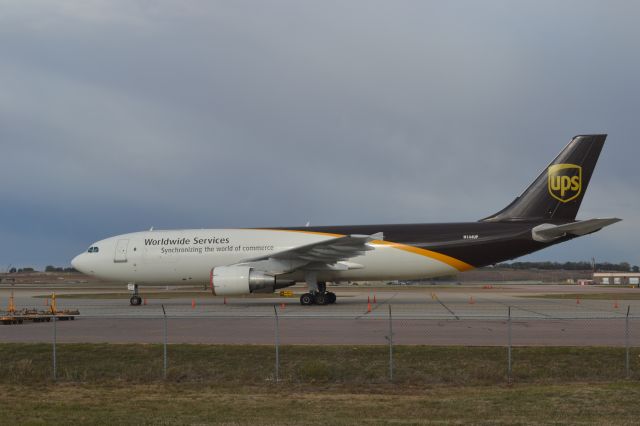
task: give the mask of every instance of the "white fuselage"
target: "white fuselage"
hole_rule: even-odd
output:
[[[90,252],[85,252],[73,258],[72,265],[80,271],[103,279],[142,284],[200,284],[209,283],[212,268],[221,266],[230,265],[301,246],[335,238],[340,235],[305,231],[266,229],[195,229],[189,230],[150,231],[125,234],[105,239],[92,244]],[[376,240],[369,244],[373,249],[362,255],[349,259],[348,270],[327,270],[318,273],[318,280],[325,281],[415,279],[454,274],[461,270],[454,262],[439,254],[405,245]],[[304,280],[304,275],[293,272],[286,277],[298,281]]]

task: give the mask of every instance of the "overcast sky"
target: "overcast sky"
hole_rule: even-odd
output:
[[[326,1],[114,1],[0,1],[0,270],[8,265],[68,265],[71,258],[94,241],[120,233],[154,228],[246,227],[384,223],[474,221],[500,209],[520,193],[575,134],[606,133],[610,134],[580,212],[581,218],[618,216],[625,221],[606,230],[529,256],[528,260],[597,260],[640,264],[639,236],[640,218],[640,142],[640,2],[608,1]]]

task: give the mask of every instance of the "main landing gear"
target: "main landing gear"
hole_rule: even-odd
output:
[[[130,305],[135,306],[140,306],[142,303],[142,299],[139,294],[138,291],[138,285],[136,284],[128,284],[128,288],[131,292],[132,290],[132,295],[130,299]]]
[[[326,291],[326,283],[320,281],[317,285],[317,290],[312,290],[308,293],[303,294],[300,298],[300,302],[302,306],[307,306],[315,304],[320,305],[332,304],[336,302],[336,297],[335,293]]]

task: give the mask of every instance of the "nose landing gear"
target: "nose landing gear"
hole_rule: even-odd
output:
[[[130,299],[130,305],[133,306],[140,306],[142,303],[142,299],[139,294],[138,291],[138,285],[134,283],[130,283],[129,285],[128,283],[128,288],[131,292],[132,290],[132,295]]]

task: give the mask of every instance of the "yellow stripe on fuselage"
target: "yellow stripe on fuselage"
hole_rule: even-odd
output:
[[[402,250],[423,256],[440,261],[449,265],[461,272],[467,271],[475,268],[475,267],[462,261],[447,255],[433,251],[424,249],[409,245],[392,242],[381,240],[375,240],[370,243],[380,245],[385,245]]]

